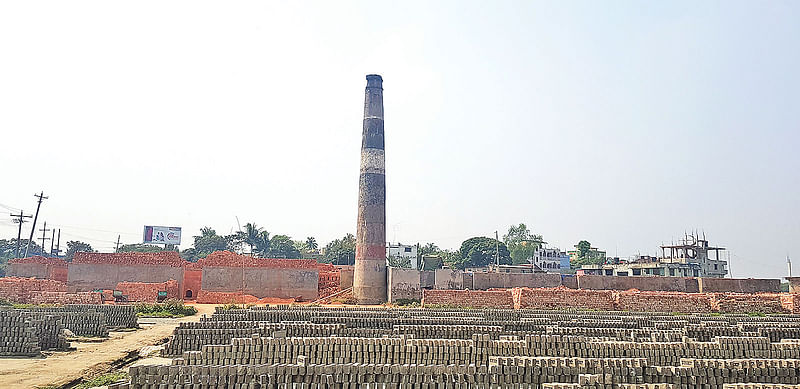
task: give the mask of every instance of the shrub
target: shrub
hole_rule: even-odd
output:
[[[197,309],[194,307],[184,305],[182,301],[173,299],[171,299],[159,304],[136,303],[134,306],[138,316],[153,317],[177,317],[190,316],[197,313]]]

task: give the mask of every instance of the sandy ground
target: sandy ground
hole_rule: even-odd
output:
[[[32,388],[51,385],[58,387],[81,377],[90,377],[107,372],[110,368],[110,364],[124,357],[132,351],[140,351],[143,347],[153,345],[170,336],[178,323],[185,321],[199,321],[200,315],[213,313],[215,305],[194,305],[200,312],[196,315],[179,319],[156,319],[140,318],[142,329],[134,332],[112,332],[108,340],[98,343],[72,342],[72,346],[78,349],[74,351],[50,353],[46,358],[0,358],[0,388]]]

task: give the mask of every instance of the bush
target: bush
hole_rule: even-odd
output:
[[[75,389],[85,389],[99,387],[108,385],[121,380],[126,380],[130,377],[127,373],[123,372],[116,372],[112,373],[109,373],[93,378],[82,383],[75,387]]]
[[[170,299],[161,304],[136,303],[134,306],[138,316],[151,317],[178,317],[189,316],[197,314],[197,309],[194,307],[184,305],[182,301],[173,299]]]
[[[399,299],[394,303],[398,306],[408,307],[412,308],[421,306],[420,305],[420,300],[416,299]]]

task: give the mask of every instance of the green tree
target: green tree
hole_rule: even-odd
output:
[[[353,265],[355,258],[355,238],[353,234],[347,233],[343,238],[332,241],[327,244],[323,250],[323,257],[322,262],[340,265]]]
[[[460,269],[468,267],[483,267],[496,263],[496,254],[499,250],[499,264],[511,264],[512,262],[508,249],[504,243],[491,238],[483,237],[474,237],[463,241],[457,257],[448,258],[448,262],[450,266]]]
[[[605,258],[592,249],[591,243],[585,240],[581,240],[576,246],[577,250],[577,258],[571,258],[571,267],[577,269],[584,265],[591,264],[602,264],[605,260]]]
[[[5,276],[5,270],[7,266],[7,262],[15,257],[15,252],[17,243],[17,239],[0,239],[0,277]],[[27,256],[42,255],[43,249],[35,241],[31,241],[31,246]],[[28,241],[27,239],[20,239],[20,252],[19,257],[24,256],[24,252]]]
[[[184,254],[186,259],[192,261],[203,258],[216,251],[230,250],[236,247],[232,237],[234,236],[225,237],[218,235],[215,230],[209,227],[204,227],[200,229],[201,234],[193,237],[194,241],[194,251],[189,251]]]
[[[285,235],[276,235],[271,238],[269,245],[268,257],[275,258],[288,258],[295,259],[300,258],[300,251],[295,246],[291,238]]]
[[[153,253],[165,251],[175,251],[168,248],[156,245],[150,244],[141,244],[137,243],[135,244],[124,244],[120,246],[117,252],[132,252],[149,253]]]
[[[591,248],[591,243],[585,240],[581,240],[577,245],[577,248],[579,255],[580,258],[587,258],[589,254],[589,252]]]
[[[437,255],[441,253],[442,251],[436,244],[432,243],[427,243],[427,244],[420,246],[418,250],[418,255],[422,256],[423,255]]]
[[[65,260],[71,262],[77,252],[95,252],[91,246],[87,243],[79,241],[67,241],[67,250],[65,254]]]
[[[390,254],[387,258],[388,266],[396,268],[411,268],[411,262],[410,258],[398,257],[391,255]]]
[[[523,222],[518,225],[509,227],[508,232],[502,237],[509,250],[513,264],[518,264],[529,263],[533,257],[537,249],[541,246],[543,239],[541,235],[533,234]]]

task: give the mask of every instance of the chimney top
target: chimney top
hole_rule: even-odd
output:
[[[376,74],[368,74],[366,77],[367,83],[367,87],[378,87],[378,88],[382,87],[382,78],[380,75]]]

